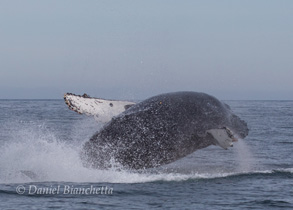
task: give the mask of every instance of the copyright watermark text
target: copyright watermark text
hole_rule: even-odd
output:
[[[25,185],[20,185],[16,187],[16,192],[17,194],[36,195],[112,195],[114,190],[113,188],[106,186],[96,186],[92,185],[87,187],[76,187],[72,185],[57,185],[55,186],[51,185],[48,187],[34,185],[30,185],[24,186]]]

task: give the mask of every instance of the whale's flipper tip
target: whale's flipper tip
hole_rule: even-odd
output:
[[[85,114],[89,116],[94,116],[97,121],[106,122],[110,121],[114,116],[118,115],[123,112],[130,106],[134,105],[136,103],[127,101],[108,100],[99,98],[90,97],[88,94],[84,93],[83,95],[78,95],[71,93],[65,93],[64,96],[65,103],[66,103],[70,110],[72,110],[80,114]]]

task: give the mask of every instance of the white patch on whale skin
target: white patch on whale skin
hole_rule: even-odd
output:
[[[215,141],[214,143],[219,146],[223,148],[224,149],[226,149],[233,146],[233,141],[236,141],[235,137],[228,134],[227,129],[228,128],[224,128],[220,129],[211,129],[207,131],[207,133],[212,135]]]
[[[68,105],[69,109],[70,109],[80,114],[85,114],[89,116],[94,116],[96,120],[97,121],[105,123],[110,121],[113,117],[118,115],[123,112],[130,106],[135,104],[134,102],[122,101],[113,100],[109,100],[97,98],[92,98],[85,94],[82,96],[69,93],[66,93],[64,96],[65,103]]]

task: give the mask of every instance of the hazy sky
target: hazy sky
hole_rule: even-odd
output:
[[[104,1],[92,0],[80,1],[68,0],[18,0],[0,0],[0,99],[19,98],[62,98],[65,92],[73,92],[79,94],[87,93],[95,97],[142,99],[159,93],[183,90],[205,92],[222,99],[293,99],[293,0],[287,0],[189,0],[143,0]]]

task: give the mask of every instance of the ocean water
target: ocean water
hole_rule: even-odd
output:
[[[171,164],[159,168],[142,171],[127,171],[116,168],[108,170],[96,170],[84,168],[78,156],[83,143],[89,139],[93,133],[101,127],[93,118],[80,115],[67,109],[63,100],[0,100],[0,209],[120,209],[282,209],[293,208],[293,101],[226,101],[231,107],[233,111],[248,123],[250,131],[249,136],[235,143],[233,148],[226,150],[213,146],[197,151],[190,155]]]

